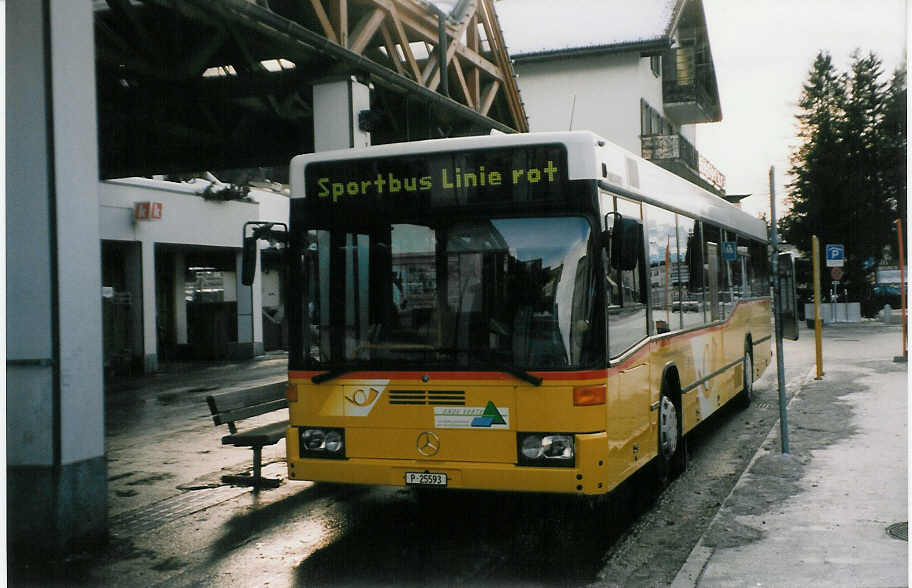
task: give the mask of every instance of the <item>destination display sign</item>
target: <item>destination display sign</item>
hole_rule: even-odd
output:
[[[558,201],[566,198],[568,182],[566,149],[561,145],[538,145],[504,149],[433,153],[381,158],[344,160],[310,163],[305,172],[307,208],[383,209],[393,207],[440,208],[478,205]]]

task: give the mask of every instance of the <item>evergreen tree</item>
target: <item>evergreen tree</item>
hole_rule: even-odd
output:
[[[885,102],[884,113],[878,132],[881,148],[882,160],[880,165],[883,175],[883,189],[894,218],[902,219],[905,229],[907,208],[906,190],[907,186],[907,163],[906,158],[907,140],[906,99],[907,101],[906,71],[904,66],[895,71],[890,81]],[[896,242],[894,230],[891,246]]]
[[[891,229],[897,213],[905,213],[905,77],[897,71],[889,85],[883,82],[882,61],[874,54],[863,55],[855,51],[847,74],[838,74],[828,53],[822,52],[817,55],[799,101],[798,132],[801,144],[792,154],[787,200],[790,210],[779,223],[783,238],[805,253],[810,253],[812,235],[817,235],[821,243],[843,243],[846,251],[845,282],[852,300],[861,300],[866,290],[864,267],[867,260],[879,260],[884,247],[896,236]],[[824,289],[830,278],[822,275]]]
[[[798,123],[798,134],[801,144],[792,155],[790,173],[793,179],[787,187],[788,193],[786,201],[789,206],[789,213],[780,220],[780,230],[784,239],[802,251],[809,251],[811,246],[811,235],[815,234],[823,240],[825,228],[831,224],[831,217],[839,216],[840,211],[834,210],[832,201],[828,203],[828,197],[838,189],[838,178],[830,172],[840,166],[841,144],[837,132],[844,112],[845,92],[844,78],[837,74],[828,53],[821,52],[816,57],[798,104],[801,111],[796,115]]]
[[[845,159],[842,175],[844,183],[840,196],[844,203],[846,217],[837,221],[836,227],[843,239],[831,242],[844,243],[847,256],[844,269],[850,295],[853,300],[861,300],[866,285],[863,268],[866,261],[879,259],[893,220],[887,206],[883,185],[882,150],[883,145],[879,133],[884,112],[885,85],[881,80],[883,73],[880,59],[871,53],[863,57],[857,51],[853,54],[847,81],[847,97],[844,116],[839,133],[842,138],[842,154]]]

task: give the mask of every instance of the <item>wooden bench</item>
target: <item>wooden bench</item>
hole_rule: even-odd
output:
[[[280,484],[280,480],[261,477],[262,457],[262,447],[273,445],[285,437],[288,424],[288,419],[238,432],[234,422],[287,408],[286,385],[284,381],[273,384],[210,395],[206,398],[215,426],[227,424],[230,434],[221,438],[222,445],[232,445],[236,447],[250,447],[253,451],[253,475],[222,475],[222,481],[231,484],[257,487],[275,488]]]

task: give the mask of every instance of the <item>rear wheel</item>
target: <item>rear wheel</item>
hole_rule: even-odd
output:
[[[738,396],[740,405],[745,408],[751,405],[753,393],[753,368],[752,355],[749,349],[745,349],[745,352],[743,360],[743,387]]]

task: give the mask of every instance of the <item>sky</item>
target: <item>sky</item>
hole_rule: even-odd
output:
[[[796,126],[797,103],[815,57],[821,49],[830,52],[838,72],[847,71],[853,49],[876,53],[883,61],[886,81],[896,67],[904,66],[908,20],[906,0],[703,0],[711,49],[718,82],[723,118],[722,122],[697,125],[696,146],[699,152],[726,176],[726,191],[730,194],[754,194],[742,202],[742,208],[752,214],[769,213],[769,168],[774,165],[777,219],[784,215],[789,154],[797,147]]]

